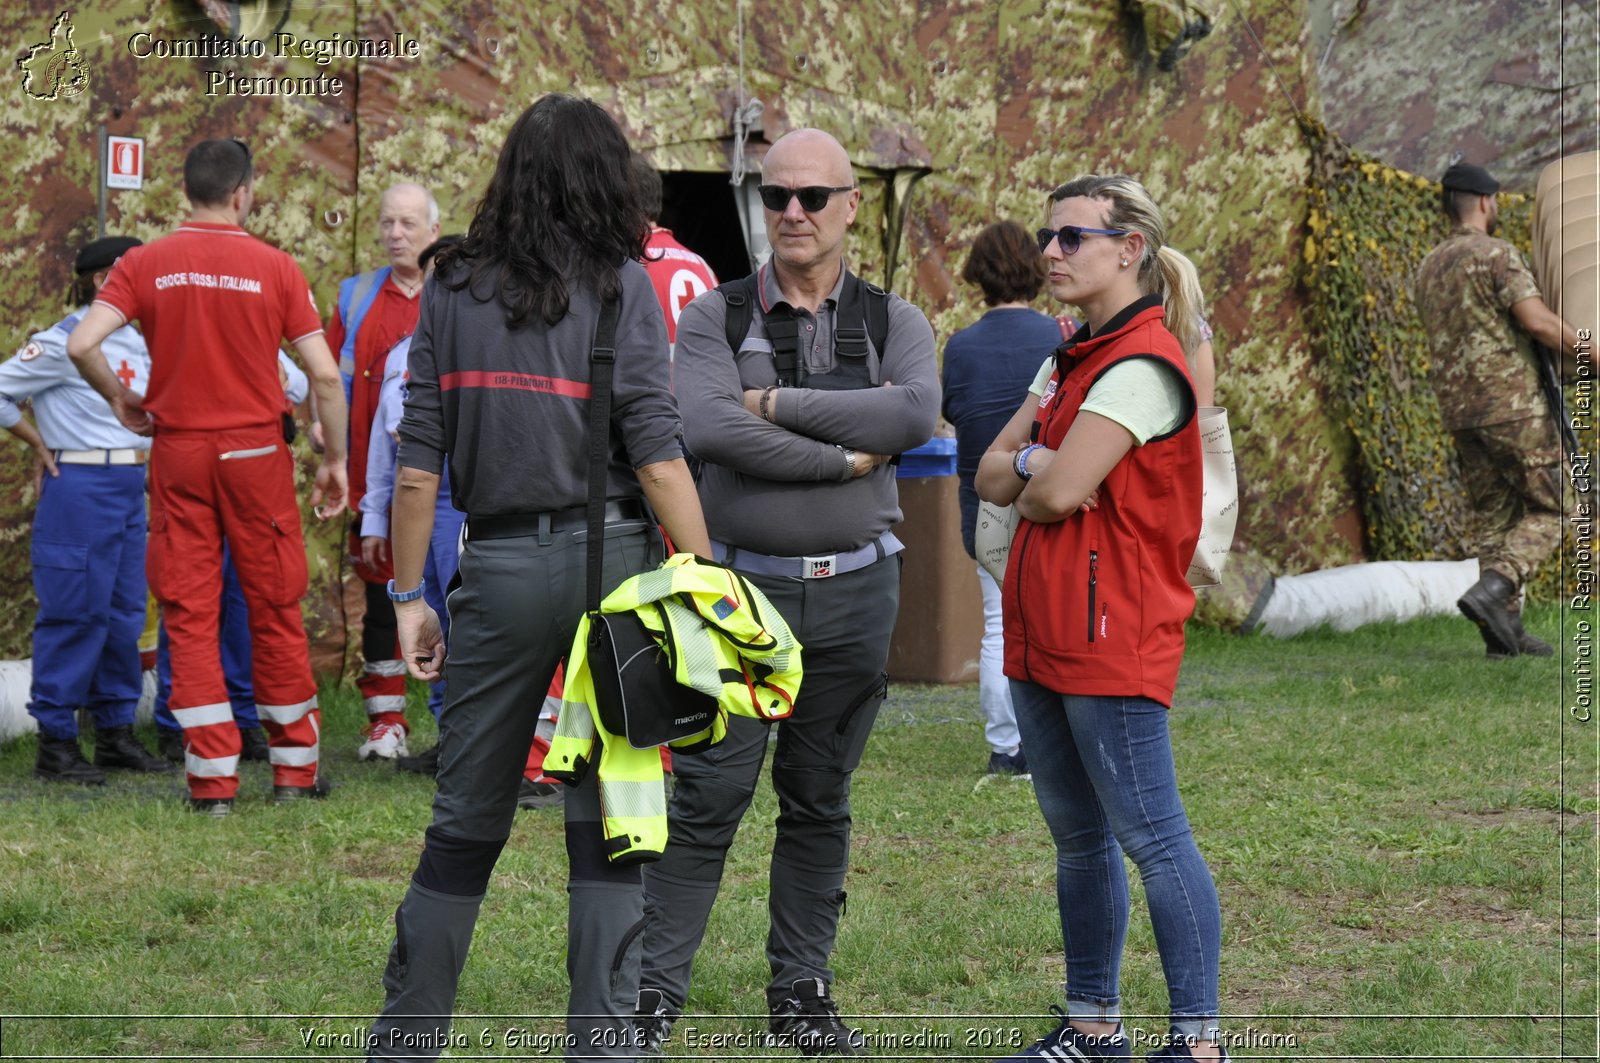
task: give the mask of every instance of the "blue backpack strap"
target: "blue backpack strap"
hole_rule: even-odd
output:
[[[361,323],[391,271],[389,266],[357,275],[341,282],[338,301],[340,319],[345,328],[345,337],[338,355],[340,369],[348,396],[355,369],[354,356],[355,342]]]

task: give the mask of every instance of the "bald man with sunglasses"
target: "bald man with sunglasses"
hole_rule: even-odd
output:
[[[865,1038],[841,1020],[829,990],[834,976],[828,964],[844,905],[850,831],[850,782],[886,692],[885,666],[899,599],[901,545],[890,530],[901,518],[891,456],[928,441],[939,411],[934,332],[923,314],[904,300],[868,287],[847,270],[842,246],[861,199],[846,150],[825,131],[801,128],[776,141],[765,158],[760,192],[772,257],[752,278],[726,284],[692,302],[678,321],[675,383],[688,449],[704,462],[698,485],[716,556],[762,588],[804,645],[806,675],[792,716],[778,725],[771,779],[780,804],[770,869],[767,1001],[771,1043],[810,1055],[861,1055]],[[637,1030],[640,1055],[657,1055],[687,1000],[692,963],[716,896],[728,847],[755,790],[769,741],[767,724],[731,719],[727,740],[704,756],[676,758],[668,848],[646,871],[646,917]],[[871,314],[882,309],[887,325],[881,345],[872,338]],[[730,305],[749,319],[741,337],[729,329]]]

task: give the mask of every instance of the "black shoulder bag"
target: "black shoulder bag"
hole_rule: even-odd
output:
[[[646,749],[698,735],[710,728],[717,710],[717,699],[677,682],[670,652],[670,628],[667,647],[658,642],[633,612],[601,614],[607,470],[609,456],[611,389],[615,358],[614,340],[619,310],[617,299],[603,300],[591,355],[587,524],[587,614],[589,621],[587,656],[598,715],[605,731],[624,738],[633,748]]]

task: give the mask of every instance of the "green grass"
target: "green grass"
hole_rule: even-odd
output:
[[[1595,1058],[1596,996],[1596,726],[1569,717],[1556,660],[1484,661],[1476,634],[1460,620],[1443,619],[1278,640],[1193,631],[1172,724],[1182,790],[1224,906],[1223,1008],[1236,1059]],[[218,822],[184,812],[179,779],[118,776],[102,791],[49,786],[31,779],[32,739],[0,749],[0,1053],[7,1058],[165,1056],[359,1058],[356,1038],[379,1005],[393,909],[413,868],[429,813],[431,781],[354,761],[361,710],[353,690],[324,691],[325,765],[338,784],[331,800],[274,807],[266,767],[247,764],[237,813]],[[895,687],[854,784],[855,834],[848,904],[835,955],[836,994],[886,1058],[990,1059],[1047,1031],[1063,973],[1050,844],[1027,784],[981,777],[985,754],[973,687]],[[519,1036],[555,1032],[564,1002],[564,862],[559,811],[524,812],[496,873],[460,992],[457,1057],[548,1057]],[[765,877],[774,801],[764,787],[736,844],[679,1035],[758,1031],[764,981]],[[1130,1025],[1150,1034],[1164,1028],[1165,987],[1135,874],[1135,903],[1122,985]],[[1530,607],[1529,626],[1544,637],[1569,636],[1555,608]],[[762,1048],[686,1051],[698,1059],[768,1054]],[[432,744],[432,723],[420,724],[412,744]]]

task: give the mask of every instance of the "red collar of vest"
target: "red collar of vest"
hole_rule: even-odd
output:
[[[1165,316],[1161,297],[1156,294],[1142,297],[1121,310],[1108,321],[1100,333],[1091,335],[1087,323],[1082,327],[1058,349],[1058,366],[1065,358],[1076,359],[1086,358],[1116,336],[1132,328],[1150,321],[1163,321]]]

